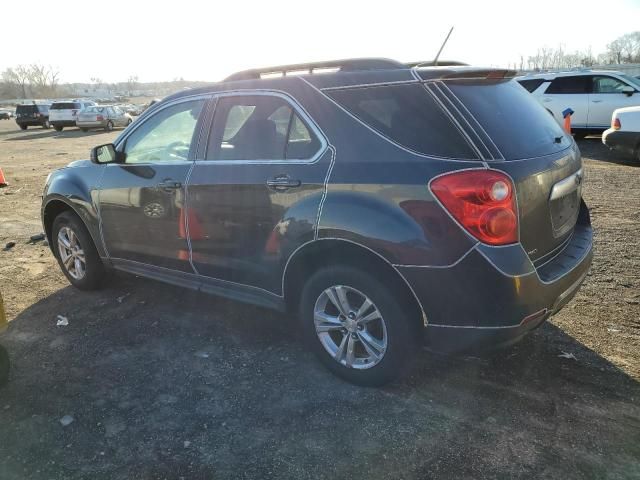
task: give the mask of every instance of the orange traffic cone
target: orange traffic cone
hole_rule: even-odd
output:
[[[574,112],[571,108],[566,108],[562,113],[562,114],[564,118],[564,129],[567,134],[571,135],[572,132],[571,127],[571,117]]]
[[[7,183],[4,175],[1,168],[0,169],[0,188],[8,186],[8,183]]]

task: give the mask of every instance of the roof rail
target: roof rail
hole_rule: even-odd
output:
[[[318,70],[325,70],[334,69],[342,71],[383,70],[405,68],[408,66],[395,60],[381,58],[357,58],[353,59],[349,59],[307,63],[286,65],[253,69],[237,72],[224,79],[225,82],[231,81],[255,79],[259,79],[267,75],[275,75],[285,76],[289,73],[293,73],[297,74],[304,73],[311,74]]]
[[[412,68],[426,67],[439,66],[468,66],[469,64],[460,61],[452,60],[438,60],[437,62],[431,61],[426,61],[410,62],[406,63],[406,66]]]

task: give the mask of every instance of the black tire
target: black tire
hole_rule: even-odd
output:
[[[89,131],[89,129],[87,128],[81,127],[83,128],[80,128],[82,132],[86,132],[85,133]]]
[[[23,130],[27,130],[28,126],[26,125],[20,125],[20,129]]]
[[[8,380],[10,368],[10,360],[9,355],[6,349],[0,344],[0,387],[4,386]]]
[[[63,128],[65,127],[59,126],[55,126],[54,129],[59,132],[63,131]]]
[[[132,119],[128,119],[127,124],[128,127],[132,122]]]
[[[113,130],[114,126],[112,122],[110,121],[108,121],[105,127],[105,131],[110,132]]]
[[[410,317],[399,301],[401,296],[394,294],[394,289],[383,283],[364,271],[344,266],[330,266],[319,270],[309,278],[303,289],[299,306],[299,313],[305,340],[324,365],[335,374],[352,383],[364,386],[379,386],[389,382],[409,372],[410,361],[416,352],[419,341],[412,326]],[[316,303],[326,289],[339,285],[355,289],[371,300],[382,316],[386,329],[387,345],[380,361],[371,367],[363,369],[350,368],[336,360],[322,344],[316,331],[314,318]],[[337,335],[344,335],[348,330],[343,329]],[[358,332],[346,335],[357,336]]]
[[[50,129],[51,127],[51,126],[48,120],[46,121],[42,124],[42,128],[45,129]]]
[[[54,253],[62,271],[72,285],[82,290],[94,290],[100,287],[105,277],[106,271],[91,237],[87,229],[83,223],[75,213],[69,211],[65,211],[56,217],[53,223],[51,240]],[[66,227],[70,228],[77,237],[80,246],[84,252],[85,264],[85,271],[83,278],[75,278],[68,270],[63,263],[58,244],[58,237],[60,230]]]

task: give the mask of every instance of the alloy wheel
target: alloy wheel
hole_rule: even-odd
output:
[[[74,231],[69,226],[63,226],[58,233],[58,249],[61,261],[64,267],[71,277],[77,280],[83,279],[86,274],[86,262],[85,253],[81,246],[78,238]]]
[[[335,285],[324,290],[316,301],[314,311],[314,322],[317,336],[326,351],[339,363],[347,368],[360,369],[366,369],[376,366],[383,358],[387,348],[387,331],[384,319],[375,304],[363,293],[351,287],[342,285]]]

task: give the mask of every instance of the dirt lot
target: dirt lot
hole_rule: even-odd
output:
[[[326,372],[300,344],[294,321],[269,311],[126,276],[116,276],[105,290],[88,294],[70,289],[45,245],[27,243],[30,235],[40,232],[39,206],[42,187],[49,171],[88,154],[89,147],[112,140],[118,132],[84,134],[72,128],[61,133],[33,128],[21,133],[13,121],[0,121],[0,165],[12,186],[0,191],[0,246],[15,240],[16,247],[0,253],[0,283],[11,325],[2,342],[11,350],[14,366],[9,385],[0,391],[0,480],[27,479],[412,478],[640,478],[640,166],[630,165],[606,151],[597,138],[581,142],[588,177],[584,194],[596,229],[596,253],[591,273],[577,297],[556,317],[512,349],[482,356],[441,357],[424,352],[415,376],[382,389],[363,389],[348,385]],[[69,326],[55,326],[58,313],[69,318]],[[64,427],[59,421],[65,417],[73,422]]]

